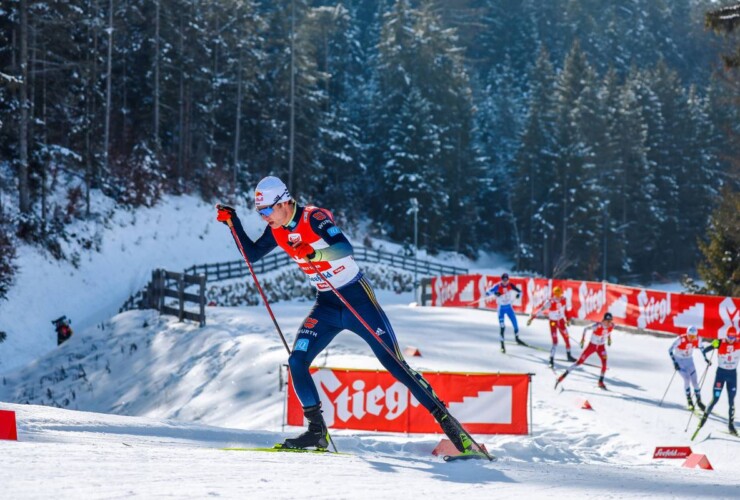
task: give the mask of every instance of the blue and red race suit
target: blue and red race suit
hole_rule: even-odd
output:
[[[299,241],[310,244],[317,254],[310,260],[327,280],[331,283],[416,379],[411,376],[360,322],[305,260],[293,257],[317,289],[317,299],[298,332],[288,361],[295,391],[304,409],[320,403],[318,392],[309,371],[312,362],[340,331],[347,329],[358,335],[366,341],[382,365],[397,379],[406,386],[418,401],[431,412],[437,404],[430,395],[433,391],[427,382],[406,364],[390,322],[376,299],[371,284],[363,275],[355,261],[351,244],[334,222],[332,214],[327,210],[311,206],[296,206],[293,217],[287,225],[274,229],[267,225],[261,236],[254,242],[247,236],[237,216],[232,216],[232,223],[240,243],[250,261],[255,262],[279,245],[291,256],[291,245]],[[430,394],[421,387],[426,387]]]

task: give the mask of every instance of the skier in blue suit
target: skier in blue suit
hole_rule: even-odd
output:
[[[519,299],[521,295],[521,290],[515,285],[510,282],[508,272],[501,275],[501,281],[486,291],[486,296],[495,296],[497,303],[500,331],[501,352],[505,353],[504,335],[505,329],[505,316],[508,316],[513,326],[516,343],[525,346],[528,345],[520,339],[518,335],[519,330],[517,320],[512,305],[514,299],[513,295],[516,294],[514,298]]]

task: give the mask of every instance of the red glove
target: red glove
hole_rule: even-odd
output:
[[[315,257],[315,251],[311,245],[301,241],[293,245],[292,244],[293,252],[293,256],[299,258],[306,260],[310,260],[311,258]]]
[[[231,207],[226,205],[218,204],[217,203],[216,208],[218,211],[217,217],[217,221],[224,223],[228,223],[229,220],[236,214],[235,210]]]

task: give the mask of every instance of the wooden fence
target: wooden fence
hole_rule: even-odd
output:
[[[468,273],[468,269],[414,258],[380,250],[357,246],[354,250],[354,257],[359,262],[388,264],[395,268],[410,271],[414,271],[421,276],[456,275]],[[219,263],[195,265],[183,270],[187,274],[201,274],[206,276],[206,281],[211,282],[246,276],[249,272],[246,263],[242,260]],[[292,262],[291,258],[281,250],[276,250],[251,265],[256,273],[268,272],[282,267]]]
[[[160,269],[152,271],[152,279],[143,290],[133,295],[124,303],[119,312],[134,309],[157,309],[160,313],[177,316],[180,321],[187,319],[198,322],[201,327],[205,325],[205,292],[206,276],[173,272]],[[197,313],[185,309],[186,303],[195,303],[199,309]],[[176,307],[167,304],[165,298],[177,298]],[[191,293],[185,290],[194,285],[198,286],[198,293]]]
[[[155,309],[164,314],[176,315],[180,320],[187,319],[199,322],[201,327],[205,324],[205,283],[243,277],[250,273],[244,260],[237,260],[219,263],[194,265],[179,273],[159,269],[152,272],[152,279],[143,289],[130,296],[118,312],[134,309]],[[408,271],[412,271],[421,276],[453,275],[468,274],[468,269],[414,258],[389,252],[358,246],[354,251],[355,259],[361,262],[384,264]],[[272,271],[292,263],[292,259],[282,251],[273,251],[252,265],[254,271],[260,273]],[[184,308],[187,301],[199,305],[199,313],[190,312]],[[166,297],[177,299],[178,307],[165,306]],[[185,291],[188,286],[199,285],[199,294],[189,293]],[[422,298],[429,285],[431,279],[425,278],[422,282]]]

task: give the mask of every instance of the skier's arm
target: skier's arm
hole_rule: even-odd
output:
[[[517,293],[516,297],[517,299],[520,298],[522,292],[521,291],[516,285],[512,284],[512,289]]]
[[[707,364],[711,365],[711,361],[707,358],[706,353],[710,351],[719,347],[720,343],[719,339],[714,339],[711,343],[707,344],[704,348],[701,349],[702,354]]]
[[[537,315],[549,302],[550,301],[546,301],[545,303],[538,308],[532,312],[528,320],[527,321],[527,325],[529,326]]]
[[[234,231],[232,234],[238,247],[240,246],[244,251],[248,259],[252,262],[256,262],[276,247],[277,243],[268,225],[262,235],[254,242],[248,237],[234,209],[224,205],[217,205],[218,213],[217,220],[233,227]]]
[[[499,287],[497,284],[486,291],[486,296],[496,295],[500,295],[499,291]]]
[[[669,354],[674,366],[674,368],[677,372],[680,368],[675,358],[674,351],[680,341],[680,337],[677,337],[674,341],[669,349]]]
[[[593,330],[594,326],[593,324],[584,328],[582,332],[582,336],[580,340],[580,347],[582,348],[584,347],[585,339],[586,332],[589,331]]]
[[[321,210],[315,210],[311,216],[310,221],[311,226],[314,232],[330,245],[326,248],[314,250],[316,254],[308,259],[312,261],[327,261],[334,260],[353,255],[353,247],[349,241],[339,228],[333,222],[326,213]]]

